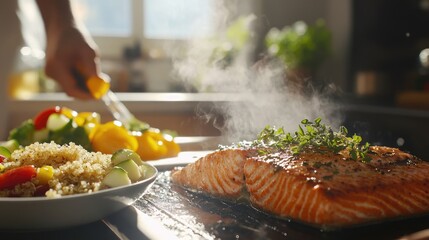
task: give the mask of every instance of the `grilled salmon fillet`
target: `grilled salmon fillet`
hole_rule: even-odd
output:
[[[239,198],[245,189],[244,174],[244,165],[246,158],[250,155],[250,151],[239,149],[228,149],[230,150],[221,151],[209,154],[193,163],[180,170],[175,169],[172,175],[175,182],[187,187],[188,187],[203,191],[210,194],[230,198]]]
[[[276,215],[326,229],[332,229],[376,222],[394,218],[402,218],[429,213],[429,163],[419,159],[412,155],[395,148],[371,146],[368,155],[373,159],[369,162],[355,161],[343,154],[317,149],[293,155],[291,151],[284,151],[267,154],[259,154],[255,149],[228,149],[216,151],[183,168],[176,168],[170,173],[173,183],[216,196],[231,198],[238,198],[247,195],[251,204],[257,208]]]

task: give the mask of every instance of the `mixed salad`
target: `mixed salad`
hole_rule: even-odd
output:
[[[175,135],[171,132],[163,131],[157,128],[150,127],[147,123],[136,121],[140,126],[133,125],[127,126],[117,121],[102,122],[99,112],[78,112],[66,107],[56,106],[41,111],[33,118],[25,121],[19,126],[10,131],[7,141],[0,143],[0,196],[7,196],[48,196],[50,192],[58,190],[60,180],[58,175],[67,174],[56,164],[41,164],[37,163],[15,164],[13,154],[15,150],[23,151],[28,148],[33,148],[37,145],[36,151],[54,146],[65,146],[64,155],[68,151],[73,151],[71,146],[78,146],[89,152],[96,154],[103,154],[93,159],[108,158],[103,166],[108,171],[96,177],[100,182],[101,186],[109,188],[130,184],[154,175],[154,168],[149,166],[145,161],[177,156],[180,151],[180,147],[174,140]],[[77,186],[80,182],[68,183]]]
[[[107,154],[111,154],[120,149],[129,149],[136,152],[142,160],[154,160],[169,157],[177,156],[180,151],[180,147],[174,140],[175,134],[170,131],[161,131],[160,129],[151,127],[145,123],[143,128],[137,128],[134,126],[126,126],[118,121],[101,122],[100,114],[96,112],[78,112],[66,107],[57,106],[40,111],[34,118],[25,121],[18,127],[11,130],[8,139],[9,145],[27,146],[35,142],[54,142],[61,145],[73,142],[83,147],[89,151],[98,151]]]

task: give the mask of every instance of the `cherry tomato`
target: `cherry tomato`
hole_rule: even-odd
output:
[[[0,156],[0,163],[1,163],[7,158],[5,156],[1,155]]]
[[[49,108],[42,111],[34,118],[34,125],[36,130],[40,130],[41,129],[46,128],[47,121],[50,115],[54,113],[60,113],[61,111],[61,107],[59,106],[54,106],[56,107]]]
[[[37,174],[36,168],[34,166],[28,165],[27,166],[23,166],[12,169],[9,170],[0,175],[0,189],[12,188],[17,185],[31,180],[34,176],[35,178]]]
[[[44,184],[36,186],[36,189],[34,193],[32,194],[35,196],[45,196],[45,194],[50,188],[51,187],[47,184]]]

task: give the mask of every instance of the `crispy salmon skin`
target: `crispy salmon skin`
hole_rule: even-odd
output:
[[[214,152],[183,168],[174,169],[171,174],[172,181],[177,184],[216,196],[231,198],[237,198],[248,195],[251,204],[264,211],[326,229],[330,229],[382,221],[386,219],[407,217],[422,214],[429,212],[429,163],[421,160],[412,155],[393,148],[373,146],[370,150],[370,154],[373,160],[369,164],[349,159],[340,154],[320,151],[310,151],[298,155],[294,155],[287,151],[265,155],[256,155],[254,150],[230,149]]]

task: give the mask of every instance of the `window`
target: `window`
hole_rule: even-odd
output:
[[[209,32],[209,27],[210,23],[208,19],[210,15],[209,0],[177,0],[173,1],[169,0],[145,0],[145,4],[143,8],[144,12],[144,36],[149,39],[184,39],[193,37],[196,32],[199,35],[207,35]]]
[[[131,35],[132,31],[131,1],[127,0],[105,0],[101,1],[97,0],[78,0],[72,2],[75,14],[79,19],[83,20],[93,36],[109,36],[126,37]]]
[[[182,42],[186,44],[186,40],[203,37],[212,37],[219,20],[224,24],[241,14],[247,14],[252,8],[254,0],[119,0],[72,0],[73,7],[76,16],[84,22],[100,49],[102,59],[109,61],[120,60],[126,50],[128,56],[136,56],[136,50],[142,49],[146,57],[143,62],[130,57],[124,66],[129,74],[128,84],[128,89],[119,91],[150,91],[157,92],[175,89],[176,80],[172,74],[173,66],[165,47],[173,43],[176,51]],[[232,9],[238,11],[234,17]],[[229,20],[224,18],[223,14],[228,15]],[[113,75],[112,79],[118,79]],[[223,18],[218,19],[219,15]]]
[[[146,49],[161,48],[163,43],[167,41],[187,39],[196,35],[206,35],[210,33],[210,22],[211,0],[101,0],[72,0],[74,14],[85,23],[95,40],[102,50],[102,54],[110,56],[120,56],[122,49],[133,44],[137,41]]]

